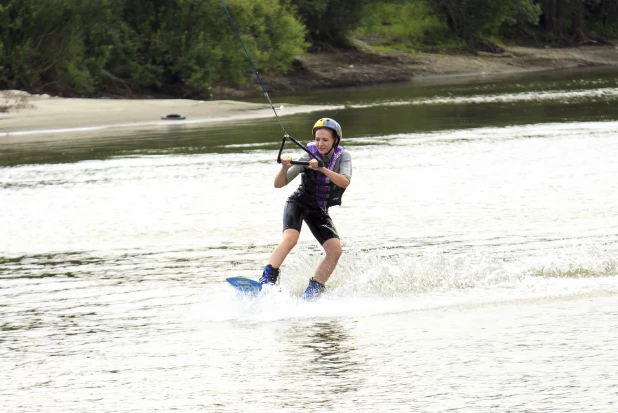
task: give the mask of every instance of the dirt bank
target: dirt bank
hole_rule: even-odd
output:
[[[261,74],[263,82],[271,94],[291,94],[311,90],[341,87],[361,86],[419,80],[447,83],[458,77],[480,77],[495,74],[519,73],[596,66],[618,65],[618,46],[588,46],[578,48],[556,49],[539,49],[515,47],[500,55],[385,54],[369,50],[350,52],[299,56],[294,69],[289,75],[275,77]],[[261,93],[255,82],[243,88],[214,88],[211,100],[147,99],[68,99],[45,96],[32,96],[24,92],[18,92],[17,97],[10,98],[12,91],[0,91],[0,107],[3,101],[11,103],[8,110],[0,111],[0,137],[23,135],[40,135],[43,131],[51,133],[67,133],[71,131],[97,130],[105,128],[158,128],[173,125],[198,125],[211,122],[222,122],[272,116],[272,110],[266,102],[250,103],[233,100],[244,97],[259,97]],[[286,106],[286,115],[316,110],[316,106]],[[186,120],[161,120],[164,114],[181,114],[186,116]],[[0,144],[8,140],[0,139]]]
[[[453,55],[423,53],[416,55],[379,53],[372,50],[370,46],[360,43],[358,51],[315,55],[307,54],[297,58],[292,72],[283,76],[260,75],[269,93],[287,94],[326,88],[361,86],[417,80],[447,78],[459,76],[476,76],[597,66],[618,65],[618,40],[611,46],[590,46],[571,48],[545,48],[513,47],[507,48],[507,52],[499,55],[486,54],[478,55],[469,54]],[[213,99],[235,98],[251,96],[257,96],[261,93],[254,84],[243,88],[229,88],[219,87],[213,88]]]

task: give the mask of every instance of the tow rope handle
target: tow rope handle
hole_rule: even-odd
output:
[[[294,143],[304,150],[306,152],[313,158],[318,161],[318,167],[324,167],[324,162],[318,158],[303,145],[290,135],[285,133],[282,140],[277,158],[277,163],[282,163],[281,156],[285,143],[288,138]],[[309,162],[303,161],[291,161],[291,165],[298,165],[309,166]]]

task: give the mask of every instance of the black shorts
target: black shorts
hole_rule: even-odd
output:
[[[295,229],[300,232],[303,220],[305,221],[316,239],[322,245],[328,240],[334,238],[339,238],[333,222],[327,211],[317,208],[309,208],[293,200],[287,200],[284,210],[283,225],[283,230],[290,229]]]

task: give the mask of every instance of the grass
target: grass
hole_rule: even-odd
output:
[[[385,52],[403,52],[414,53],[420,51],[446,51],[461,50],[464,45],[462,41],[454,37],[449,31],[445,21],[432,9],[427,0],[419,0],[406,2],[394,0],[390,3],[378,3],[370,4],[365,7],[359,28],[354,32],[354,36],[372,46],[375,50]]]

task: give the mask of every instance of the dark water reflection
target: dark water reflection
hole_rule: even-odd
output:
[[[289,404],[290,407],[313,409],[329,409],[338,404],[339,397],[344,394],[361,391],[364,385],[367,372],[363,360],[355,343],[357,339],[352,333],[353,325],[347,325],[343,322],[332,320],[329,321],[304,322],[283,330],[281,340],[287,343],[284,347],[288,361],[280,373],[285,382],[298,383],[311,378],[304,385],[306,390],[305,399],[302,405]]]
[[[329,111],[327,115],[337,119],[343,126],[345,139],[442,130],[541,123],[549,122],[618,120],[616,88],[618,84],[618,69],[597,70],[579,71],[574,79],[572,72],[529,75],[518,80],[506,79],[478,84],[432,85],[415,83],[362,89],[344,89],[298,96],[286,96],[274,97],[280,103],[324,105],[341,105],[342,109]],[[3,137],[0,143],[0,166],[9,166],[22,164],[76,162],[81,160],[106,159],[117,156],[243,152],[257,148],[271,150],[277,148],[283,131],[274,117],[265,119],[233,122],[207,126],[186,126],[178,125],[127,132],[123,131],[69,132],[58,135],[35,135]],[[288,133],[302,141],[310,140],[310,127],[316,118],[325,115],[319,112],[282,117]],[[595,90],[609,91],[574,97],[568,93]],[[495,96],[511,96],[507,100]]]
[[[303,346],[308,349],[312,350],[313,357],[311,361],[316,374],[324,376],[327,378],[343,375],[358,369],[358,362],[354,360],[353,355],[356,350],[352,345],[351,338],[344,328],[342,324],[337,322],[319,322],[306,329],[307,341]],[[345,391],[355,389],[350,389],[346,387]]]

